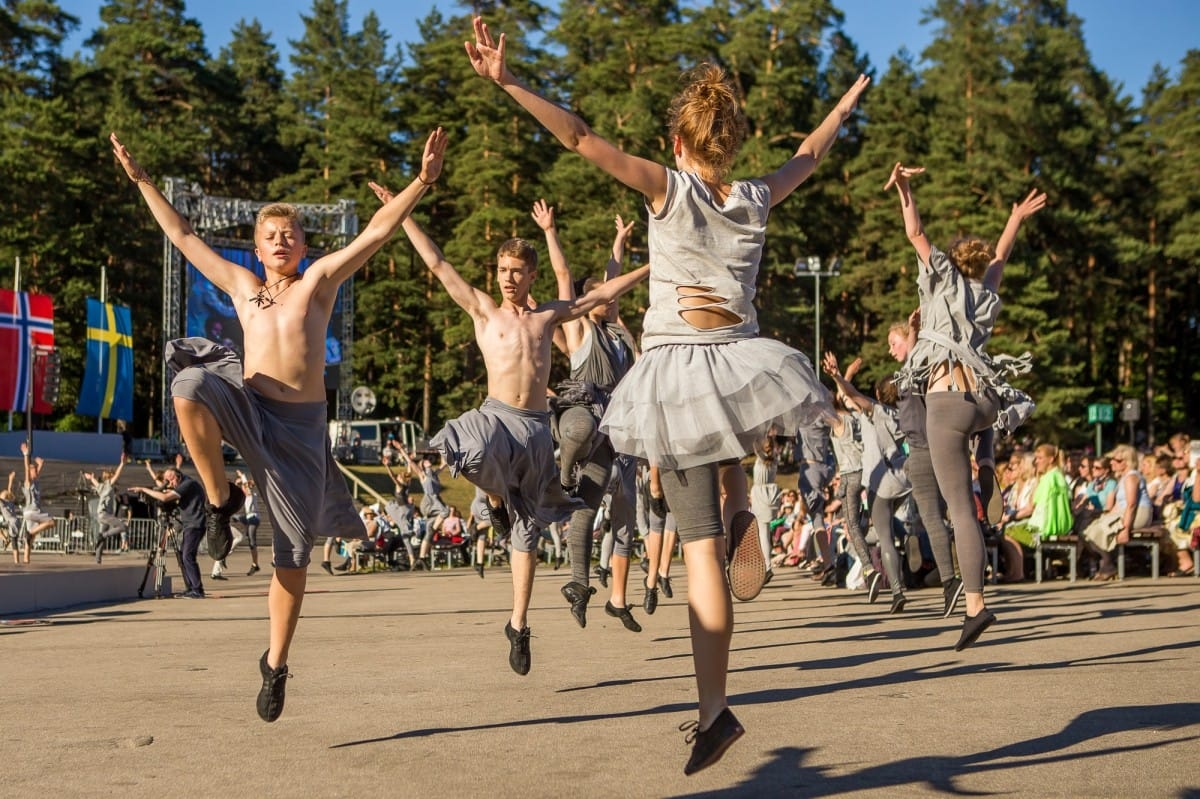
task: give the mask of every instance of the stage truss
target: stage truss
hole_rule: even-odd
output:
[[[167,178],[164,190],[165,197],[189,222],[198,235],[210,242],[232,228],[253,228],[256,214],[268,202],[206,195],[196,186],[178,178]],[[358,219],[353,200],[340,200],[332,204],[295,204],[301,215],[302,223],[309,241],[318,240],[324,250],[343,248],[358,232]],[[163,241],[163,281],[162,352],[167,341],[184,336],[184,271],[186,260],[165,235]],[[340,341],[342,353],[336,400],[336,419],[352,419],[350,399],[353,383],[352,361],[354,306],[353,277],[343,285]],[[163,452],[177,452],[181,450],[180,432],[170,396],[169,376],[164,365],[161,389],[161,426]],[[246,246],[254,249],[252,240]]]

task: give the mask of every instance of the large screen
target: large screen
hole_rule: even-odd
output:
[[[187,291],[185,335],[203,337],[234,350],[241,358],[244,354],[244,341],[243,332],[229,296],[217,287],[189,262],[187,266]],[[336,391],[339,385],[339,371],[342,358],[342,342],[340,338],[344,308],[345,283],[339,289],[326,336],[325,385],[327,390]],[[261,280],[265,273],[252,250],[244,247],[217,246],[213,248],[222,258],[247,268]],[[301,274],[321,255],[311,253],[300,264]]]

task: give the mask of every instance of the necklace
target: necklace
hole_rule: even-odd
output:
[[[272,296],[271,291],[285,281],[290,280],[294,280],[300,277],[299,275],[287,275],[269,286],[264,283],[255,296],[248,298],[248,300],[260,308],[269,308],[277,303],[277,298],[289,288],[293,283],[289,283]]]

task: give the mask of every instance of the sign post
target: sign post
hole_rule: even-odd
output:
[[[1102,439],[1101,424],[1106,423],[1111,423],[1114,417],[1113,414],[1114,409],[1112,404],[1106,403],[1096,403],[1088,405],[1088,422],[1095,424],[1095,455],[1098,456],[1102,453]]]

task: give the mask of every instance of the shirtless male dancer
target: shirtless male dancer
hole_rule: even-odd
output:
[[[471,410],[447,424],[429,443],[441,452],[453,475],[461,474],[487,494],[488,512],[496,534],[510,536],[512,550],[510,558],[514,597],[512,615],[504,630],[510,644],[509,664],[517,674],[528,674],[531,663],[527,618],[541,530],[553,522],[564,522],[585,503],[563,492],[549,422],[547,397],[553,333],[559,325],[615,300],[648,275],[649,265],[619,276],[574,300],[554,300],[533,305],[529,293],[536,275],[537,251],[524,239],[510,239],[501,245],[497,254],[497,281],[503,297],[499,305],[489,295],[469,285],[444,257],[442,251],[411,217],[402,226],[423,262],[445,287],[452,299],[470,315],[487,373],[487,398],[478,410]],[[385,203],[391,197],[389,190],[370,184]]]
[[[344,248],[319,258],[300,275],[299,266],[306,253],[304,232],[294,205],[270,204],[259,210],[254,231],[255,252],[265,268],[265,281],[244,267],[223,259],[195,233],[187,220],[170,204],[114,133],[110,138],[116,158],[139,190],[160,227],[184,256],[232,300],[245,335],[244,363],[230,350],[197,337],[168,342],[166,358],[178,373],[172,384],[173,401],[183,436],[208,499],[207,531],[210,556],[219,559],[226,555],[232,542],[229,519],[242,505],[242,490],[227,481],[221,448],[223,438],[242,454],[274,522],[274,572],[268,594],[269,646],[258,662],[263,681],[256,708],[263,721],[275,721],[283,711],[289,649],[300,613],[314,536],[317,529],[361,537],[364,529],[333,459],[327,433],[324,373],[325,335],[339,287],[389,239],[441,172],[447,137],[440,127],[428,137],[416,179],[375,214],[360,234]]]

